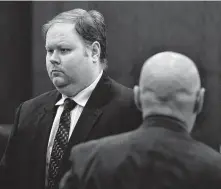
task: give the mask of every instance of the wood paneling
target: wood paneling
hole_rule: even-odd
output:
[[[23,101],[31,97],[32,74],[31,49],[31,34],[32,30],[31,25],[31,2],[0,2],[0,35],[1,39],[0,46],[0,98],[0,123],[13,123],[15,108]]]

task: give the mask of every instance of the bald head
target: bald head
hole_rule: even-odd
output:
[[[144,64],[142,68],[140,77],[139,86],[139,95],[140,106],[142,110],[145,117],[151,114],[161,114],[176,117],[182,119],[182,120],[189,119],[190,116],[196,113],[194,110],[195,103],[198,98],[200,91],[201,86],[200,77],[197,69],[194,63],[191,59],[186,56],[179,53],[173,52],[161,52],[149,58]]]
[[[171,94],[177,91],[182,91],[188,93],[193,93],[197,91],[200,87],[200,79],[199,74],[195,65],[193,61],[187,57],[181,54],[173,52],[163,52],[155,55],[148,59],[144,64],[141,72],[140,79],[140,87],[143,89],[148,89],[153,90],[156,95],[160,97],[167,97],[171,92]]]

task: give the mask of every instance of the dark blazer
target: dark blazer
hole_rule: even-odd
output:
[[[198,142],[191,138],[187,132],[183,123],[173,118],[161,116],[151,116],[136,130],[122,134],[88,142],[88,143],[78,145],[74,147],[71,152],[72,169],[68,171],[62,179],[60,186],[61,189],[216,189],[221,188],[221,155],[217,152],[202,143]]]
[[[0,178],[4,187],[0,186],[1,189],[7,188],[8,184],[11,186],[8,188],[23,189],[43,189],[45,185],[45,172],[47,145],[51,128],[56,111],[55,106],[56,101],[61,98],[61,94],[55,90],[54,90],[27,101],[20,105],[17,111],[14,127],[3,159],[1,163],[1,174]],[[75,145],[89,140],[96,139],[106,136],[124,132],[135,129],[135,126],[141,122],[141,114],[136,108],[133,102],[133,93],[131,89],[127,88],[111,79],[104,73],[101,78],[86,105],[79,119],[70,139],[64,158],[58,180],[59,180],[70,167],[69,157],[71,148]]]

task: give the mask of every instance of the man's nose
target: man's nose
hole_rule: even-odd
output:
[[[50,57],[50,62],[53,64],[60,64],[60,59],[57,51],[55,50],[51,56]]]

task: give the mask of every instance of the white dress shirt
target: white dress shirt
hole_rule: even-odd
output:
[[[80,92],[75,96],[70,99],[74,100],[77,104],[73,110],[71,112],[71,122],[69,134],[69,140],[72,133],[81,114],[87,102],[96,86],[100,79],[103,73],[103,71],[101,71],[101,72],[94,82],[86,88]],[[51,154],[55,138],[59,125],[61,115],[63,111],[64,107],[64,102],[67,97],[68,96],[62,95],[62,97],[55,105],[55,106],[59,106],[56,113],[53,123],[52,128],[50,134],[47,150],[46,161],[46,178],[48,177],[47,172],[50,161]],[[47,183],[47,178],[46,181]]]

